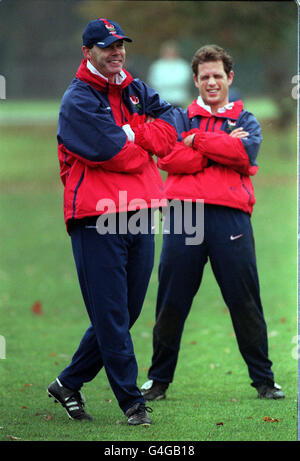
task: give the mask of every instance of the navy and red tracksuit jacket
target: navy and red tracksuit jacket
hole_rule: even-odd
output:
[[[155,91],[139,79],[135,79],[123,68],[126,77],[121,84],[112,84],[100,76],[93,74],[87,67],[87,60],[83,59],[74,79],[63,96],[59,117],[57,137],[61,179],[64,186],[64,216],[67,227],[69,220],[98,215],[105,211],[97,211],[98,200],[105,199],[115,202],[115,212],[130,211],[130,201],[134,210],[152,206],[152,199],[162,200],[164,196],[162,179],[152,154],[162,157],[169,154],[177,139],[177,135],[174,126],[174,114],[172,106],[161,100]],[[129,141],[121,126],[129,123],[135,134],[135,142]],[[119,191],[126,191],[127,197],[126,203],[119,203]],[[145,123],[147,114],[156,119],[153,123]]]
[[[242,101],[236,101],[228,104],[218,112],[213,115],[195,101],[186,110],[180,109],[175,110],[176,127],[178,135],[178,140],[171,153],[158,161],[159,168],[168,172],[168,176],[165,182],[165,192],[168,199],[190,200],[203,199],[205,203],[225,206],[240,209],[251,215],[255,201],[254,191],[250,176],[255,175],[258,170],[256,159],[262,139],[260,125],[252,114],[244,110]],[[244,131],[250,132],[248,138],[240,139],[229,136],[230,132],[237,127],[243,127]],[[192,147],[188,147],[183,144],[183,140],[188,134],[196,133]]]

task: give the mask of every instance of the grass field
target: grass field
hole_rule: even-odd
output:
[[[246,368],[238,351],[229,315],[208,265],[201,289],[197,295],[185,328],[177,370],[166,400],[151,403],[153,424],[150,428],[128,426],[111,391],[104,370],[94,380],[83,388],[87,401],[87,411],[93,414],[94,422],[85,424],[69,421],[64,411],[46,396],[46,387],[68,363],[88,323],[78,284],[68,235],[65,231],[62,212],[62,187],[59,180],[55,133],[55,126],[16,126],[0,127],[1,147],[0,198],[1,227],[0,308],[1,318],[0,333],[6,340],[6,358],[0,361],[0,440],[43,441],[292,441],[297,439],[297,361],[295,355],[297,328],[297,168],[295,127],[287,133],[274,133],[270,124],[265,127],[264,140],[259,157],[260,171],[254,180],[257,200],[253,216],[258,264],[265,315],[268,325],[270,353],[276,380],[284,389],[287,397],[281,401],[266,401],[257,399],[255,390],[251,387]],[[157,267],[161,244],[161,235],[156,235],[156,260],[142,314],[132,330],[132,334],[139,368],[139,386],[146,380],[152,352],[152,332],[157,284]]]
[[[26,126],[33,123],[37,125],[49,123],[56,121],[60,104],[60,100],[11,100],[1,100],[0,111],[0,124],[11,125],[15,125],[16,122]],[[272,100],[259,98],[252,98],[247,101],[247,110],[255,113],[256,117],[264,119],[276,116],[277,109]]]

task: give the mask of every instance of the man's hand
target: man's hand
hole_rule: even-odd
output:
[[[245,137],[249,136],[249,132],[244,131],[243,127],[241,127],[234,129],[229,135],[229,136],[237,138],[247,138]]]
[[[188,147],[192,147],[193,145],[193,141],[195,136],[195,132],[194,134],[188,135],[188,136],[184,138],[183,143]]]
[[[147,115],[146,118],[145,123],[151,123],[155,121],[155,118],[149,115]]]

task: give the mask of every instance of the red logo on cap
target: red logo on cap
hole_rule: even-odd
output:
[[[106,23],[105,26],[108,30],[110,34],[111,33],[116,33],[115,26],[109,23]]]
[[[116,30],[114,25],[110,23],[105,19],[100,18],[97,20],[104,22],[105,27],[106,27],[110,34],[111,34],[120,39],[124,38],[123,37],[119,35],[116,34]]]

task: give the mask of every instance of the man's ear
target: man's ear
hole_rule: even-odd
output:
[[[85,46],[82,46],[82,50],[83,54],[86,59],[90,59],[91,58],[90,49]]]
[[[232,71],[230,71],[228,78],[228,86],[230,86],[232,84],[234,76],[234,72]]]
[[[198,87],[199,89],[199,85],[197,76],[194,74],[193,73],[193,77],[194,83],[197,89]]]

